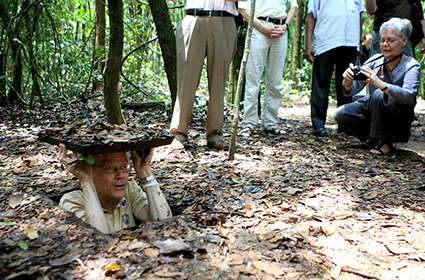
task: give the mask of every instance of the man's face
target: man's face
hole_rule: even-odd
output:
[[[125,196],[128,183],[129,170],[128,165],[128,158],[126,153],[122,152],[123,153],[113,153],[105,154],[96,158],[96,162],[93,168],[93,178],[97,193],[101,201],[105,199],[110,200],[119,199]]]

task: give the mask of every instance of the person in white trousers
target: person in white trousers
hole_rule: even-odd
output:
[[[281,100],[282,82],[288,45],[288,28],[297,9],[297,0],[257,0],[255,10],[254,28],[251,39],[250,53],[248,57],[246,68],[246,78],[244,104],[244,118],[242,122],[241,136],[249,137],[259,122],[258,109],[258,97],[261,81],[261,77],[265,68],[267,78],[262,111],[261,110],[262,130],[268,134],[277,135],[284,133],[277,128],[278,120],[278,112]],[[239,12],[247,21],[250,14],[250,0],[243,2],[239,2]],[[290,2],[290,9],[287,14],[287,3]]]

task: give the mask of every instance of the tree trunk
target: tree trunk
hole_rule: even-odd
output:
[[[29,32],[28,40],[27,45],[31,75],[32,81],[32,88],[29,100],[30,107],[32,107],[35,96],[38,97],[41,104],[44,104],[41,92],[39,80],[38,78],[37,61],[36,55],[34,51],[34,46],[38,46],[37,45],[34,39],[34,36],[36,33],[40,15],[40,10],[36,7],[31,17],[29,13],[26,14],[25,19],[27,30],[31,31]]]
[[[304,5],[305,0],[298,0],[298,5],[299,7],[297,11],[295,22],[295,37],[293,42],[292,63],[291,67],[292,79],[297,82],[297,70],[300,69],[301,57],[301,45],[302,31],[304,19]],[[296,86],[298,86],[298,83],[296,83]]]
[[[2,53],[3,46],[0,46],[0,106],[5,106],[7,102],[6,97],[6,82],[5,56],[3,52]]]
[[[120,70],[123,50],[123,5],[122,0],[108,0],[108,13],[110,21],[110,26],[108,58],[107,60],[104,78],[104,100],[106,112],[108,120],[111,124],[124,124],[124,119],[121,108],[118,92],[118,87],[120,74]]]
[[[11,50],[13,65],[12,81],[12,85],[9,91],[8,98],[9,103],[13,103],[15,104],[19,103],[21,94],[22,94],[22,60],[21,49],[19,43],[16,42],[11,40]]]
[[[10,46],[10,50],[11,56],[10,60],[12,64],[12,82],[11,87],[8,93],[6,102],[13,103],[17,103],[20,101],[20,97],[22,89],[22,61],[20,44],[16,40],[14,42],[15,34],[19,34],[19,29],[12,30],[11,24],[12,18],[9,13],[8,10],[9,7],[0,1],[0,18],[3,23],[3,27],[7,36],[7,41]],[[11,4],[12,14],[16,14],[18,6],[16,2],[12,1]],[[7,57],[3,53],[3,67],[5,74],[6,72],[5,66],[7,62]]]
[[[249,19],[247,32],[245,42],[245,46],[238,77],[238,81],[236,93],[236,101],[233,106],[235,111],[232,126],[232,130],[229,150],[229,154],[228,159],[230,160],[234,160],[234,156],[236,149],[236,138],[238,131],[238,126],[240,110],[239,104],[240,96],[242,95],[243,81],[244,79],[247,60],[250,50],[250,46],[253,24],[255,13],[255,6],[256,0],[251,0],[250,16]]]
[[[6,9],[6,7],[0,0],[0,19],[2,23],[2,29],[1,34],[5,37],[0,37],[0,106],[4,106],[7,105],[6,79],[6,54],[4,53],[7,36],[8,32],[7,31],[7,27],[9,23],[9,15]],[[2,34],[7,34],[5,35]]]
[[[171,95],[173,108],[176,98],[177,89],[176,70],[176,39],[169,13],[167,5],[166,0],[148,0],[152,15],[155,25],[164,63]]]
[[[105,13],[105,0],[96,0],[96,23],[95,28],[96,32],[94,46],[94,60],[95,64],[94,66],[98,73],[102,74],[104,70],[105,64],[104,59],[105,61],[105,28],[106,24]],[[100,91],[102,88],[102,82],[96,78],[94,78],[92,92]],[[95,76],[98,77],[102,75]]]

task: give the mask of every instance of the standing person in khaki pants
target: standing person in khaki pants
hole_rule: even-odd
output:
[[[188,128],[191,118],[196,90],[199,84],[204,59],[207,57],[207,68],[209,95],[208,112],[206,125],[207,141],[208,146],[219,150],[224,148],[222,130],[224,115],[224,92],[230,64],[235,50],[236,42],[236,29],[234,18],[237,14],[235,0],[187,0],[185,8],[186,15],[177,28],[176,34],[177,46],[177,78],[178,88],[176,101],[171,122],[171,133],[175,136],[174,145],[182,147],[188,143]]]

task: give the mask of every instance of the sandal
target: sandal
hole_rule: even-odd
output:
[[[239,135],[245,137],[249,137],[253,134],[253,130],[252,128],[247,126],[248,127],[244,127],[240,132]]]
[[[374,148],[369,151],[373,154],[380,155],[386,155],[390,156],[394,155],[395,151],[395,149],[392,143],[389,143],[381,140]]]
[[[268,135],[280,136],[285,134],[285,131],[283,130],[277,129],[279,128],[273,127],[275,128],[265,129],[264,128],[263,132]]]

